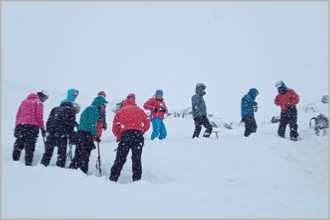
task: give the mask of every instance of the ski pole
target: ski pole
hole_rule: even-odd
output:
[[[69,151],[66,156],[67,157],[67,161],[70,161],[68,160],[72,161],[72,144],[69,144]]]
[[[101,166],[100,151],[99,142],[97,142],[98,154],[98,156],[96,164],[96,169],[100,170],[99,171],[100,176],[101,178]]]

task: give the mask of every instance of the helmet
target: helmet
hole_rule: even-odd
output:
[[[76,114],[78,114],[79,113],[81,108],[79,104],[77,102],[73,102],[72,104],[73,106],[76,110]]]
[[[106,95],[104,91],[99,91],[101,92],[98,92],[97,96],[101,96],[106,97]]]
[[[130,98],[135,99],[135,94],[133,93],[129,93],[131,94],[128,94],[127,98]]]
[[[284,85],[283,81],[280,80],[275,83],[275,87],[278,89],[280,87]]]
[[[163,91],[160,89],[156,90],[156,93],[154,94],[159,95],[163,95]]]
[[[37,92],[37,96],[38,95],[40,99],[44,98],[48,99],[49,98],[49,94],[43,90],[39,91],[41,92]]]

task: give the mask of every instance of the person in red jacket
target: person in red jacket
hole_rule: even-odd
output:
[[[157,137],[161,140],[165,139],[167,135],[165,124],[163,123],[164,115],[168,113],[168,110],[164,101],[163,96],[163,91],[159,89],[158,89],[153,97],[151,98],[146,102],[143,104],[144,109],[149,110],[151,111],[150,116],[150,120],[152,124],[153,128],[153,131],[151,135],[151,140],[153,140]]]
[[[283,81],[278,81],[275,85],[278,90],[278,95],[276,96],[274,101],[276,106],[280,106],[281,108],[280,123],[279,121],[278,135],[283,138],[285,137],[285,133],[286,127],[289,123],[290,131],[290,136],[291,140],[296,141],[299,135],[297,131],[298,127],[297,122],[297,111],[296,106],[299,102],[300,99],[298,94],[292,89],[287,87]]]
[[[141,161],[142,149],[144,145],[144,139],[143,135],[150,127],[150,122],[146,113],[140,108],[136,105],[135,98],[135,94],[130,93],[127,97],[123,104],[123,107],[118,111],[116,113],[113,120],[112,131],[115,136],[119,141],[115,160],[113,165],[110,170],[110,181],[117,182],[125,162],[130,149],[132,150],[132,173],[133,171],[132,180],[137,181],[141,179],[142,171],[142,165]]]
[[[36,94],[32,93],[28,95],[26,99],[22,101],[17,112],[14,133],[15,140],[12,157],[14,161],[18,161],[20,159],[21,151],[25,148],[25,165],[31,166],[33,161],[33,156],[35,149],[35,144],[36,144],[40,128],[42,136],[43,137],[47,136],[46,135],[43,116],[44,107],[43,102],[48,99],[49,95],[42,91]]]

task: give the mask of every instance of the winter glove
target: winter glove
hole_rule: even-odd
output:
[[[254,112],[257,112],[258,110],[258,106],[254,106]]]
[[[46,130],[45,129],[41,129],[41,133],[42,137],[46,137]]]
[[[93,137],[96,142],[100,143],[101,141],[99,137],[95,135],[94,137]]]
[[[292,109],[293,107],[293,103],[288,103],[288,109]]]
[[[160,110],[160,112],[166,112],[166,108],[165,107],[161,107]]]
[[[153,112],[157,112],[159,110],[155,107],[154,106]]]
[[[105,122],[103,125],[103,129],[104,131],[107,130],[107,124]]]

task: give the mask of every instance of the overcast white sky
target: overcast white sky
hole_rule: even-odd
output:
[[[37,89],[58,90],[66,91],[73,87],[81,91],[82,95],[94,97],[98,91],[103,90],[107,93],[107,100],[115,100],[123,97],[132,92],[136,92],[138,104],[142,104],[153,95],[156,89],[162,89],[169,109],[181,109],[190,106],[196,83],[203,81],[207,86],[205,99],[209,112],[226,120],[240,120],[240,99],[252,87],[258,88],[260,94],[256,100],[259,104],[259,111],[256,117],[257,121],[268,119],[275,113],[279,113],[279,108],[272,103],[277,93],[274,85],[277,80],[282,80],[301,96],[301,105],[320,100],[323,95],[328,94],[328,2],[134,2],[2,2],[2,80],[27,84]],[[35,80],[42,72],[44,81]]]

